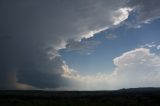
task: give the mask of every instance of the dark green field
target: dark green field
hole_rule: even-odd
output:
[[[125,89],[114,91],[5,91],[0,91],[0,106],[160,106],[160,88],[138,88],[134,89]]]

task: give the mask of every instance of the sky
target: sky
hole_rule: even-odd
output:
[[[13,0],[1,0],[0,3],[0,69],[0,89],[4,90],[8,89],[10,90],[14,89],[21,90],[73,90],[112,90],[125,88],[148,87],[160,87],[160,29],[159,31],[160,23],[160,0],[80,0]]]

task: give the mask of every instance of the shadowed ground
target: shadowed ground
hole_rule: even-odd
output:
[[[4,90],[6,91],[0,91],[0,105],[5,106],[160,106],[160,88],[137,88],[135,89],[123,89],[115,91],[10,91]]]

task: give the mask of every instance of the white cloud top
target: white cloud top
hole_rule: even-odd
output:
[[[99,90],[108,89],[118,89],[122,88],[139,87],[150,87],[148,86],[155,87],[160,86],[160,82],[159,84],[160,78],[160,56],[156,54],[150,52],[150,50],[146,48],[138,48],[124,53],[120,56],[113,59],[113,61],[116,67],[115,68],[111,74],[100,73],[95,75],[88,75],[84,76],[80,75],[77,73],[73,75],[69,74],[70,75],[65,74],[66,76],[64,77],[66,77],[73,80],[73,84],[70,89],[69,87],[68,89],[90,90],[90,89],[94,90],[99,89]]]

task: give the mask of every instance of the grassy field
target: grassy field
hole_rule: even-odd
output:
[[[134,89],[125,89],[114,91],[5,91],[0,91],[0,106],[160,106],[160,88],[138,88]]]

